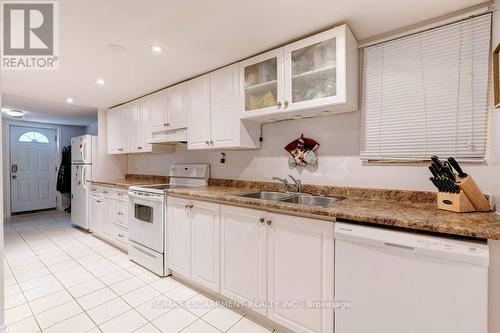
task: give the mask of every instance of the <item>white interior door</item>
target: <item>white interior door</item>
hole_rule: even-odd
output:
[[[11,210],[13,213],[43,209],[56,208],[56,156],[57,152],[56,137],[56,129],[50,129],[38,128],[32,127],[10,126],[10,152],[11,164],[10,168],[11,190]]]

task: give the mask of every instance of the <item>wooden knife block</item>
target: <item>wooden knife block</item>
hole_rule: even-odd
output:
[[[480,211],[485,212],[491,210],[490,204],[471,176],[460,178],[457,176],[456,184],[461,189],[460,193],[451,193],[439,192],[437,198],[438,209],[446,210],[456,212],[473,212]]]
[[[465,193],[462,191],[459,193],[454,193],[438,192],[437,199],[437,203],[438,209],[456,212],[462,213],[467,212],[475,212],[476,209]]]

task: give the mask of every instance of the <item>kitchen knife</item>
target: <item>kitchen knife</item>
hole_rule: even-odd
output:
[[[436,173],[438,177],[442,176],[442,173],[439,166],[436,163],[432,162],[430,167],[434,170],[434,173]]]
[[[439,192],[443,192],[443,188],[436,178],[434,177],[430,177],[429,180],[435,185]]]
[[[444,166],[442,170],[443,175],[454,181],[455,181],[455,175],[454,175],[452,167],[448,161],[446,161],[445,163],[444,161]]]
[[[428,167],[434,178],[437,178],[439,175],[434,169],[432,166],[430,166]]]
[[[454,181],[449,178],[446,177],[444,181],[445,181],[446,185],[450,191],[450,193],[459,193],[460,191],[456,185]]]
[[[444,165],[443,164],[438,157],[439,156],[433,155],[431,158],[432,162],[438,167],[438,170],[440,170],[444,168]]]
[[[448,160],[448,161],[453,168],[458,172],[458,177],[460,178],[464,178],[468,176],[464,171],[463,173],[463,171],[458,163],[453,157],[449,157]]]
[[[440,177],[439,178],[441,183],[444,188],[445,188],[445,192],[452,193],[455,191],[454,186],[453,187],[449,181],[450,180],[448,177],[442,176]]]

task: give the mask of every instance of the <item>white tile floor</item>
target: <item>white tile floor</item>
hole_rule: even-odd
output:
[[[205,296],[171,278],[160,278],[128,260],[127,255],[91,235],[70,226],[68,213],[51,212],[38,214],[17,216],[4,226],[5,234],[5,290],[6,320],[9,333],[54,332],[123,332],[160,332],[209,333],[213,332],[248,333],[267,333],[272,331],[257,324],[249,318],[216,304]]]

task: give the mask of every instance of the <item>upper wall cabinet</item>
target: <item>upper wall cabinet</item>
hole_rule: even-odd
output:
[[[138,101],[130,103],[111,109],[107,111],[108,147],[108,154],[115,154],[157,152],[171,152],[175,148],[168,146],[154,146],[148,143],[152,135],[152,118],[155,108],[154,99],[145,98]]]
[[[175,130],[187,127],[186,91],[186,86],[184,83],[169,88],[149,97],[154,100],[153,123],[152,131],[155,132]]]
[[[241,118],[258,122],[267,122],[276,120],[315,116],[324,113],[348,112],[357,110],[358,91],[358,43],[346,25],[343,25],[257,56],[240,63],[240,110]]]
[[[239,117],[238,107],[239,95],[239,69],[237,64],[215,71],[187,82],[188,127],[188,149],[254,149],[259,147],[258,137],[260,128],[256,123],[242,122]]]

